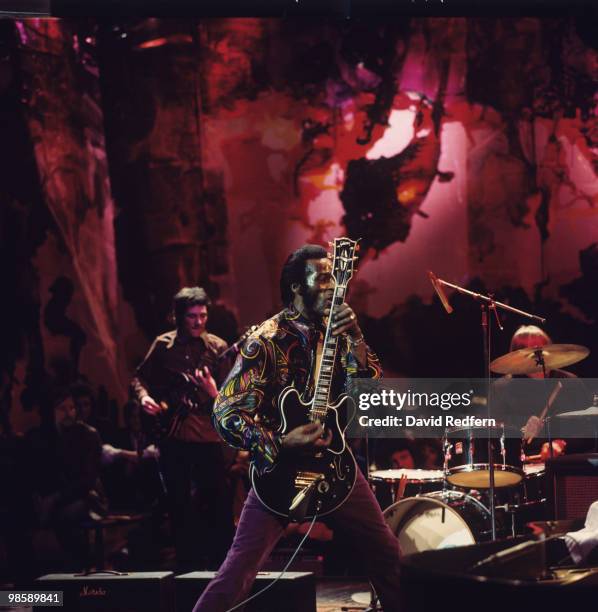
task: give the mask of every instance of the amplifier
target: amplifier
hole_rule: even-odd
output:
[[[316,612],[316,594],[314,573],[308,572],[286,572],[276,584],[247,604],[244,608],[245,612],[279,612],[283,609],[287,612]],[[215,576],[216,572],[212,571],[197,571],[177,576],[175,577],[176,607],[177,612],[190,612],[211,579]],[[255,593],[274,581],[280,574],[280,572],[259,572],[254,583],[251,594]]]
[[[598,453],[563,455],[546,462],[547,498],[549,509],[549,516],[556,520],[569,519],[585,519],[589,507],[593,502],[598,500]]]
[[[174,581],[172,572],[134,572],[123,574],[104,572],[86,576],[71,574],[49,574],[36,579],[34,589],[39,590],[54,590],[63,591],[64,609],[70,612],[104,611],[117,612],[174,612]],[[35,610],[47,610],[47,608],[36,607]]]

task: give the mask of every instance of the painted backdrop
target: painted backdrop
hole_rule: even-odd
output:
[[[278,271],[290,251],[305,242],[325,243],[343,233],[362,240],[360,269],[352,284],[351,301],[390,375],[480,375],[481,351],[478,305],[456,295],[451,298],[457,312],[448,317],[433,296],[426,270],[548,317],[547,328],[557,342],[580,342],[595,352],[575,370],[581,374],[598,376],[598,209],[597,38],[593,25],[578,19],[406,18],[379,22],[263,19],[80,21],[50,20],[5,21],[0,24],[1,232],[6,284],[2,372],[3,411],[20,430],[30,425],[49,385],[87,377],[107,402],[124,402],[130,373],[153,335],[166,328],[171,296],[182,284],[203,284],[213,295],[212,330],[232,341],[243,328],[279,310]],[[511,332],[523,321],[507,315],[503,332],[495,334],[495,356],[507,351]]]

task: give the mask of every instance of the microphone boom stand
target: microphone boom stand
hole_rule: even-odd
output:
[[[499,329],[503,329],[498,316],[497,307],[502,309],[545,324],[546,319],[537,315],[518,309],[493,299],[493,295],[486,295],[478,293],[436,277],[433,273],[428,272],[430,279],[445,308],[447,301],[441,287],[443,285],[451,288],[464,295],[471,297],[481,303],[481,323],[483,339],[484,367],[487,389],[487,414],[489,420],[491,415],[491,403],[490,399],[491,381],[490,359],[491,353],[491,326],[489,320],[489,311],[493,310]],[[489,485],[492,540],[496,540],[495,491],[494,462],[492,452],[493,447],[491,435],[488,430],[488,445]],[[452,313],[452,309],[446,311]]]

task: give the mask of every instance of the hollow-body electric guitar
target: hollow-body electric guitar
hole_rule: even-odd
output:
[[[316,514],[320,516],[330,513],[341,505],[351,493],[356,477],[356,464],[350,449],[346,444],[344,434],[346,428],[355,413],[354,401],[345,394],[338,397],[334,404],[330,403],[331,384],[338,345],[338,336],[333,336],[331,326],[332,317],[329,316],[325,332],[321,359],[315,379],[313,399],[304,402],[298,390],[292,386],[284,389],[278,399],[281,423],[278,433],[283,435],[301,425],[311,422],[319,422],[332,432],[332,439],[329,447],[316,449],[309,453],[279,456],[271,469],[260,475],[253,464],[250,471],[253,487],[261,502],[269,509],[279,515],[298,521],[311,518]],[[332,307],[340,305],[344,302],[348,283],[353,273],[357,242],[346,238],[338,238],[333,241],[332,267],[335,284]]]

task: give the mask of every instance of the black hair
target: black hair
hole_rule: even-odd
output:
[[[187,310],[191,307],[199,305],[202,306],[210,306],[211,302],[207,294],[203,288],[199,287],[184,287],[173,297],[173,312],[176,325],[178,328],[182,325],[184,316]]]
[[[68,386],[57,386],[50,391],[49,397],[49,401],[48,405],[53,414],[54,409],[69,397],[74,400],[73,394],[71,390]]]
[[[280,294],[283,305],[287,306],[293,301],[294,295],[290,285],[297,283],[303,286],[305,282],[305,273],[307,260],[312,259],[320,259],[327,256],[327,252],[325,248],[319,245],[311,244],[306,244],[296,250],[290,254],[282,268],[280,280]]]

